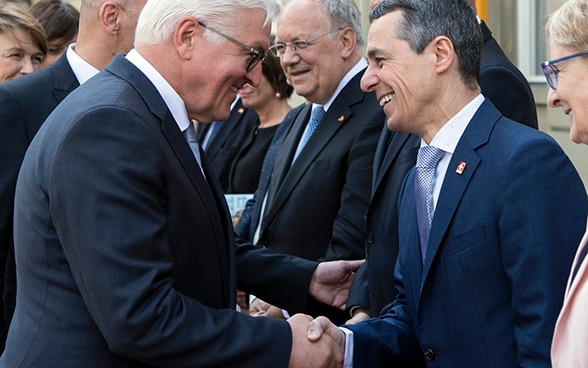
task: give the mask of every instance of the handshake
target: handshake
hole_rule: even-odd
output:
[[[292,332],[292,346],[289,367],[343,367],[346,338],[345,333],[325,317],[319,317],[315,319],[307,315],[297,314],[288,319]],[[314,273],[310,284],[309,293],[322,302],[344,310],[346,304],[349,287],[353,278],[354,272],[364,261],[334,261],[320,263]]]
[[[335,325],[326,317],[319,317],[313,320],[310,316],[302,314],[297,314],[288,319],[292,332],[292,347],[289,364],[289,368],[304,367],[343,367],[346,337],[344,332]]]

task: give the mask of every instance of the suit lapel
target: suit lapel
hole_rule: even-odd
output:
[[[223,269],[223,274],[230,278],[224,284],[229,287],[223,293],[228,306],[233,305],[235,296],[232,291],[235,285],[234,274],[234,263],[232,235],[232,226],[222,191],[204,153],[200,149],[203,165],[203,169],[209,179],[209,183],[205,178],[189,146],[159,93],[147,77],[121,55],[117,55],[112,63],[107,67],[107,71],[116,75],[132,84],[145,102],[152,113],[161,120],[161,132],[186,173],[195,190],[195,195],[199,196],[205,207],[210,219],[216,239],[215,246],[217,250],[219,264]]]
[[[80,85],[70,65],[67,60],[65,53],[50,67],[53,86],[53,94],[57,102],[61,102],[70,93]]]
[[[429,271],[459,204],[481,161],[476,149],[487,142],[494,126],[501,115],[487,99],[477,111],[461,137],[449,164],[441,189],[431,227],[426,257],[424,261],[421,285],[421,291]],[[465,171],[457,173],[457,167],[462,162],[466,163]]]
[[[223,147],[228,138],[229,140],[233,132],[239,125],[240,121],[243,117],[245,110],[242,104],[241,99],[239,99],[231,111],[229,118],[222,122],[220,127],[218,131],[212,140],[208,144],[207,149],[206,147],[207,154],[211,161],[213,160],[220,151],[220,148]],[[212,128],[210,126],[207,130]],[[208,124],[209,126],[212,124]]]
[[[277,183],[270,183],[273,193],[270,192],[271,202],[268,201],[268,210],[264,222],[270,224],[272,220],[310,166],[336,133],[349,119],[352,115],[352,106],[360,102],[366,97],[360,88],[360,80],[364,72],[362,70],[350,80],[335,99],[322,120],[291,167],[292,158],[296,149],[302,133],[309,119],[311,106],[308,106],[308,111],[300,115],[305,117],[304,121],[297,120],[291,133],[296,133],[295,135],[289,134],[284,143],[283,147],[287,147],[285,153],[282,149],[276,162],[277,175]]]

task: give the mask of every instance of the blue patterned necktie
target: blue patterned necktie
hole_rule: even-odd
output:
[[[292,162],[294,162],[308,141],[318,125],[322,120],[325,114],[325,110],[324,110],[323,106],[318,106],[312,110],[311,117],[304,135],[298,147]]]
[[[443,157],[444,151],[434,146],[424,146],[419,149],[417,161],[415,184],[415,190],[417,214],[420,242],[422,261],[424,261],[426,254],[428,239],[433,216],[433,194],[432,192],[436,167],[441,158]]]

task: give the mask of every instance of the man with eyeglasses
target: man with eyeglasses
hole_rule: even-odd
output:
[[[364,216],[368,204],[371,182],[373,157],[380,133],[384,125],[384,115],[374,94],[360,91],[360,81],[367,64],[363,56],[364,41],[359,10],[353,0],[293,0],[286,3],[284,12],[277,22],[275,44],[269,48],[279,58],[282,68],[297,93],[309,102],[295,119],[277,155],[267,193],[261,198],[255,198],[256,204],[263,207],[259,219],[252,219],[257,225],[256,243],[280,252],[314,260],[363,259],[365,235]],[[249,308],[252,313],[275,316],[285,316],[297,310],[280,311],[257,298]],[[344,322],[347,316],[341,311],[317,302],[316,307],[309,311],[312,315],[327,315],[337,321]],[[322,118],[315,120],[316,111],[321,111]],[[295,295],[303,300],[305,295]],[[265,277],[260,271],[258,278]]]
[[[198,144],[190,118],[204,123],[227,118],[236,91],[244,84],[259,85],[262,73],[260,63],[268,49],[271,23],[281,9],[276,0],[148,0],[139,18],[134,48],[125,56],[119,54],[108,66],[65,98],[41,127],[25,155],[16,188],[14,237],[18,285],[16,308],[0,367],[284,367],[335,366],[342,358],[340,354],[328,354],[332,342],[304,345],[309,317],[300,316],[291,321],[249,317],[235,310],[237,282],[239,289],[255,293],[287,308],[304,309],[310,296],[342,308],[350,281],[361,262],[330,262],[320,263],[284,255],[245,243],[235,246],[231,219],[221,189],[209,163]],[[264,279],[253,279],[250,269],[262,271]]]

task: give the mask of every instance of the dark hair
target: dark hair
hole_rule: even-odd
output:
[[[49,41],[60,39],[69,40],[73,39],[78,33],[80,12],[70,4],[62,2],[62,0],[40,0],[31,6],[30,11],[33,16],[40,21],[46,32]]]
[[[267,52],[266,57],[262,64],[262,72],[269,82],[275,91],[280,94],[280,98],[288,98],[292,95],[293,91],[293,87],[287,83],[287,80],[281,67],[280,62],[278,57],[274,56],[271,52]],[[270,39],[270,44],[273,44],[275,39],[273,35]]]
[[[397,9],[402,12],[402,20],[396,24],[394,28],[397,37],[408,42],[412,50],[418,54],[422,53],[426,46],[436,37],[445,36],[451,40],[459,60],[460,75],[465,83],[475,80],[479,82],[482,43],[483,39],[481,30],[474,11],[465,0],[382,0],[370,13],[370,22]]]
[[[40,50],[46,56],[48,48],[46,33],[38,20],[32,16],[28,10],[11,3],[6,3],[4,4],[0,4],[0,33],[11,33],[18,29],[23,30],[31,36],[32,41]]]

